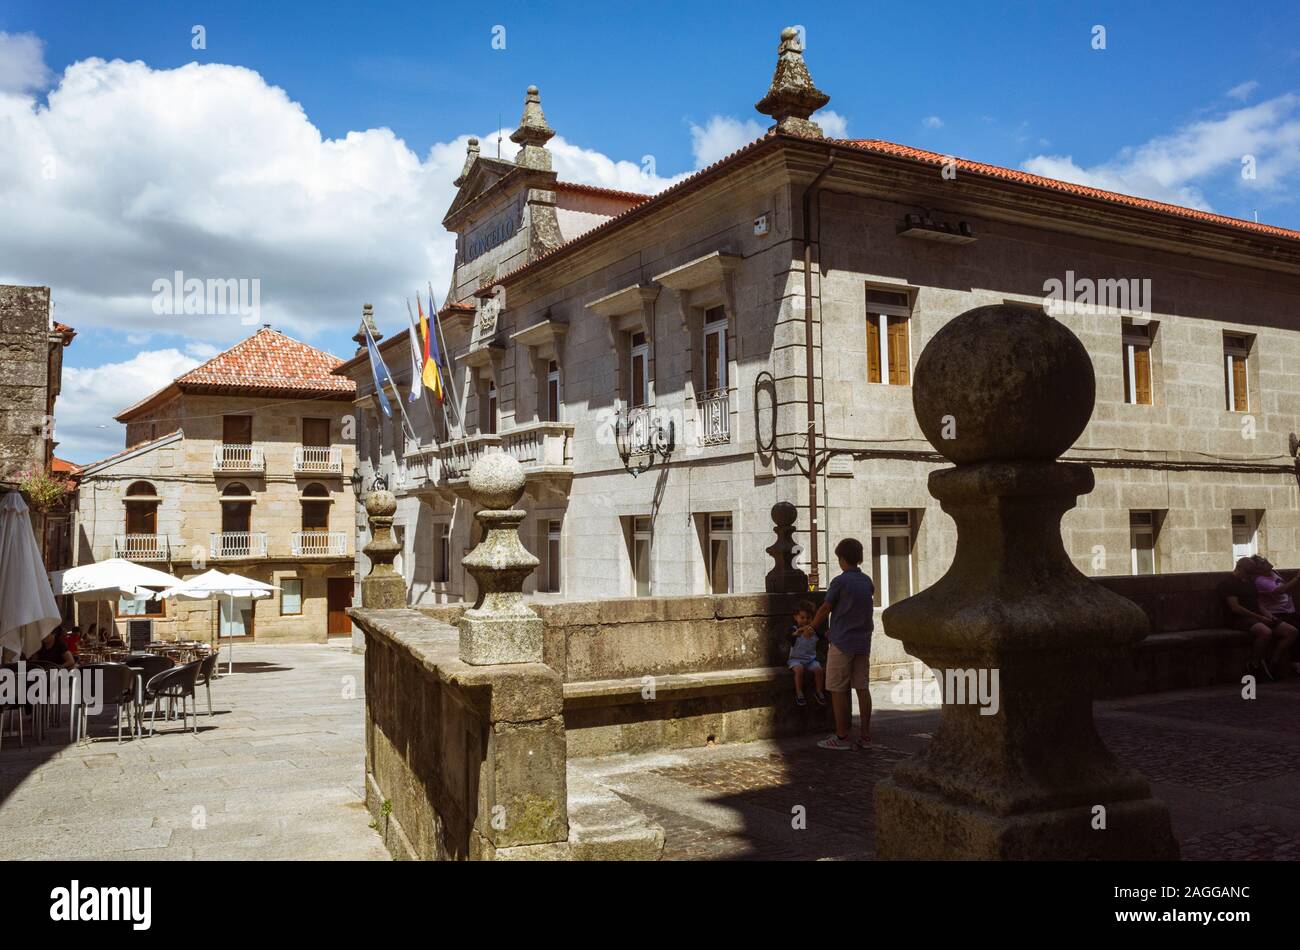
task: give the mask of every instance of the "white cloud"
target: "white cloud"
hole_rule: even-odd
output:
[[[23,93],[44,88],[48,82],[50,74],[43,57],[43,42],[31,33],[15,34],[0,32],[0,93]]]
[[[55,439],[61,443],[56,452],[60,457],[83,464],[119,452],[125,447],[123,426],[112,419],[114,415],[165,385],[177,376],[198,365],[201,360],[171,348],[141,352],[127,361],[86,368],[64,367],[61,392],[57,400],[55,412]]]
[[[928,116],[922,120],[922,125],[928,129],[938,129],[943,126],[943,122],[941,118],[937,116]]]
[[[837,139],[848,138],[847,118],[832,110],[824,109],[812,115],[812,119],[818,123],[827,137]]]
[[[1070,155],[1038,155],[1022,163],[1025,170],[1050,177],[1207,210],[1211,208],[1203,190],[1212,183],[1230,182],[1237,186],[1278,193],[1294,190],[1300,177],[1300,96],[1287,94],[1210,119],[1192,123],[1168,135],[1158,137],[1138,146],[1126,148],[1108,161],[1088,167],[1079,166]],[[1243,159],[1253,157],[1254,179],[1242,178]]]
[[[728,116],[714,115],[702,126],[692,123],[690,129],[696,169],[707,167],[766,134],[767,126],[751,119],[743,120]]]
[[[1259,85],[1258,81],[1250,80],[1237,85],[1227,91],[1225,95],[1230,98],[1236,99],[1243,102],[1247,100],[1254,91]]]

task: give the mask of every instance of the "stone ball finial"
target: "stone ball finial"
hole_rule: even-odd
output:
[[[468,146],[479,146],[479,139],[472,136],[468,138],[467,143]]]
[[[394,493],[385,489],[378,489],[368,493],[363,504],[369,517],[389,517],[395,514],[397,507],[397,503]]]
[[[539,95],[539,88],[535,85],[529,85],[526,91],[527,95],[534,96]]]
[[[780,501],[772,506],[770,514],[774,524],[782,528],[791,526],[795,523],[797,516],[797,509],[795,505],[787,501]]]
[[[523,495],[525,484],[525,476],[521,464],[511,456],[503,452],[494,452],[485,455],[473,464],[468,477],[468,485],[471,498],[481,508],[489,510],[512,510]]]
[[[798,31],[794,26],[790,26],[783,29],[780,35],[783,42],[788,42],[797,38],[798,36]]]
[[[927,440],[943,455],[956,464],[1016,461],[1052,461],[1073,445],[1089,421],[1095,403],[1095,375],[1086,348],[1068,328],[1039,309],[1012,305],[993,305],[972,309],[951,320],[931,339],[917,360],[913,390],[914,411]]]

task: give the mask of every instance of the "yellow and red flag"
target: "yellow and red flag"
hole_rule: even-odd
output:
[[[440,355],[427,318],[417,292],[417,304],[420,334],[423,342],[422,380],[425,386],[431,389],[440,402],[444,399],[443,386],[439,367]],[[431,298],[431,310],[434,303]]]

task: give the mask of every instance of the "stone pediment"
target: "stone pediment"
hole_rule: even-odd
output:
[[[510,162],[479,156],[473,164],[443,220],[444,226],[451,231],[461,231],[469,224],[486,215],[490,214],[516,197],[525,197],[529,189],[553,190],[557,175],[552,171],[523,168]]]
[[[498,182],[518,168],[512,162],[478,155],[474,160],[467,172],[444,218],[444,225],[463,209],[489,190]]]

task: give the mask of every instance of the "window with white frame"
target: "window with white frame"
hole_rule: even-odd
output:
[[[728,323],[724,308],[716,307],[705,311],[704,336],[704,397],[726,392],[728,386],[728,366],[727,337]]]
[[[1248,360],[1251,348],[1251,337],[1241,334],[1224,333],[1223,340],[1225,375],[1225,402],[1227,411],[1242,412],[1250,412],[1250,398],[1248,380]]]
[[[649,398],[649,346],[645,332],[635,332],[630,335],[630,352],[629,356],[630,376],[628,398],[630,408],[647,407]]]
[[[451,549],[451,528],[449,523],[440,523],[436,527],[434,556],[435,560],[434,583],[447,583],[450,579]]]
[[[1131,510],[1130,515],[1130,537],[1131,571],[1133,575],[1148,575],[1157,573],[1156,547],[1158,528],[1158,517],[1156,512],[1149,510]]]
[[[1252,510],[1233,510],[1231,514],[1232,541],[1233,559],[1234,563],[1241,558],[1255,556],[1258,552],[1258,528],[1256,512]]]
[[[494,380],[490,379],[487,384],[485,418],[482,422],[482,431],[488,434],[495,434],[497,430],[498,408],[498,395]]]
[[[710,591],[715,594],[731,593],[733,586],[733,537],[732,533],[733,519],[730,513],[708,514],[707,548]]]
[[[910,385],[910,340],[909,327],[911,311],[909,295],[905,292],[887,291],[868,288],[866,292],[867,304],[866,330],[867,372],[868,382],[895,385]]]
[[[913,577],[911,512],[905,509],[897,510],[872,510],[872,526],[871,565],[875,591],[875,607],[886,607],[911,595]]]
[[[561,382],[559,366],[557,360],[549,360],[547,366],[547,371],[545,395],[545,421],[554,422],[560,421],[561,403]]]
[[[1127,403],[1137,405],[1153,405],[1151,346],[1153,341],[1154,325],[1139,325],[1126,320],[1122,329],[1124,385],[1124,396]]]
[[[539,591],[557,593],[561,592],[561,568],[562,564],[561,545],[562,522],[557,519],[548,519],[541,522],[543,561],[539,575]]]
[[[630,519],[629,550],[631,562],[634,594],[638,596],[650,596],[652,585],[652,558],[651,554],[652,536],[652,527],[651,518],[646,516],[637,516]]]

